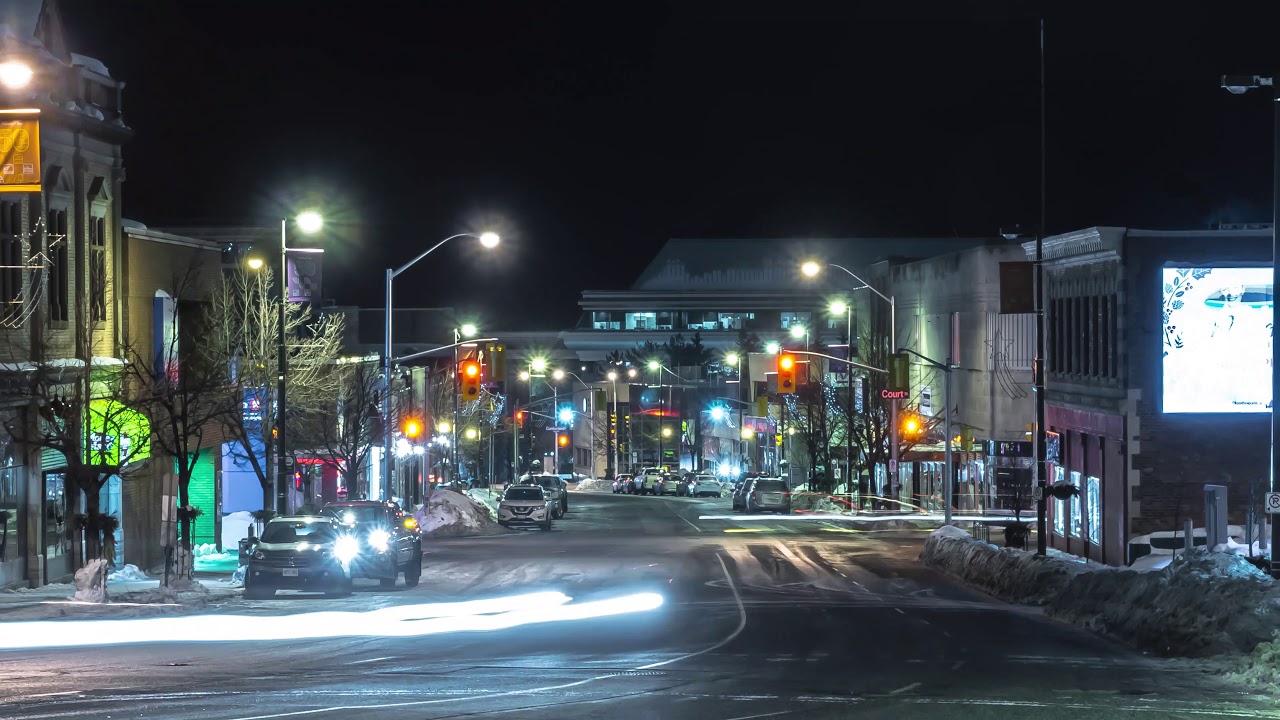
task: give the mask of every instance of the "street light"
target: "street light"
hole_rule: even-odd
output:
[[[520,371],[519,376],[520,381],[529,381],[532,375],[527,371]]]
[[[496,247],[500,241],[499,235],[491,232],[486,232],[479,235],[468,233],[460,233],[449,236],[440,241],[398,268],[387,268],[385,272],[384,343],[383,370],[384,397],[383,408],[383,427],[390,427],[391,391],[393,292],[393,282],[395,278],[451,240],[462,237],[471,237],[477,239],[483,248],[490,249]],[[390,433],[384,433],[383,458],[383,478],[389,483],[392,465]]]
[[[832,263],[827,263],[826,267],[841,270],[862,285],[851,290],[868,289],[890,305],[889,331],[890,339],[889,354],[896,353],[898,349],[896,341],[896,304],[894,296],[885,294],[845,267]],[[896,490],[897,484],[896,480],[899,450],[898,407],[899,401],[894,398],[891,402],[890,435],[890,465],[888,473],[891,491]],[[810,278],[818,277],[824,266],[815,261],[806,261],[801,266],[802,274]],[[852,336],[849,341],[852,345]]]
[[[282,218],[281,223],[281,246],[280,250],[281,274],[277,284],[280,304],[278,324],[277,429],[276,441],[277,463],[277,513],[287,513],[287,492],[290,476],[287,465],[286,446],[286,381],[288,360],[287,355],[287,305],[289,301],[288,282],[288,253],[324,253],[322,248],[289,248],[287,240],[288,218]],[[305,211],[294,218],[294,225],[304,234],[314,234],[322,227],[323,221],[316,211]],[[388,440],[388,453],[391,448]]]
[[[726,355],[725,361],[728,364],[736,366],[736,370],[738,389],[738,422],[740,428],[743,424],[743,405],[745,404],[742,399],[744,382],[742,376],[742,356],[735,352],[731,352]],[[745,443],[740,439],[738,445],[738,460],[740,464],[746,464],[746,450]]]
[[[627,372],[628,378],[635,378],[639,372],[635,368],[628,368]]]
[[[530,366],[533,372],[538,373],[544,373],[547,368],[547,360],[543,357],[533,357],[530,362]]]
[[[672,431],[670,427],[663,427],[661,433],[664,438],[668,438],[672,436]]]
[[[559,369],[555,369],[552,374],[553,379],[558,380],[564,379],[565,374],[564,370]]]
[[[650,360],[647,364],[648,370],[656,372],[661,368],[661,363],[656,360]]]
[[[724,420],[726,415],[724,408],[718,405],[713,407],[709,410],[709,414],[712,420],[719,422]]]
[[[790,326],[789,333],[793,339],[800,339],[805,337],[807,331],[805,327],[799,324]]]
[[[477,429],[473,427],[469,427],[465,432],[465,437],[469,440],[474,440],[478,438],[478,433]]]
[[[846,407],[845,454],[844,477],[847,491],[852,495],[851,476],[853,408],[854,402],[854,387],[851,364],[846,363],[844,367],[846,378]],[[846,315],[846,349],[845,356],[847,360],[852,360],[854,349],[854,340],[852,336],[852,304],[841,300],[835,300],[830,303],[829,310],[831,314],[837,316]]]
[[[766,352],[769,354],[776,354],[780,351],[781,345],[775,341],[771,341],[766,344]]]
[[[261,270],[265,264],[261,258],[257,257],[251,257],[246,262],[247,266],[252,270]]]
[[[1222,76],[1221,86],[1233,94],[1243,94],[1247,91],[1266,87],[1271,89],[1274,128],[1273,161],[1273,269],[1272,288],[1280,287],[1280,89],[1275,86],[1274,78],[1255,75],[1239,76]],[[1271,458],[1270,491],[1280,491],[1280,423],[1273,411],[1271,418]],[[1273,388],[1280,388],[1280,363],[1276,359],[1276,348],[1273,343],[1271,368],[1272,374],[1271,382]],[[1280,521],[1272,523],[1271,545],[1275,549],[1280,543]],[[1280,326],[1280,304],[1271,302],[1272,327]],[[1045,521],[1038,519],[1038,530],[1042,538],[1046,534]],[[1272,575],[1280,578],[1280,564],[1272,563]],[[1044,540],[1038,539],[1038,553],[1044,554]],[[1044,432],[1037,437],[1037,442],[1043,442]],[[1039,512],[1039,518],[1045,518],[1044,512]],[[1039,460],[1043,462],[1044,454],[1040,453]]]
[[[607,436],[611,444],[607,451],[608,466],[605,473],[610,479],[615,478],[619,469],[618,446],[618,399],[616,382],[618,378],[618,373],[612,369],[606,373],[607,380],[611,383],[613,392],[613,404],[612,421],[607,426],[608,431]]]
[[[439,433],[447,435],[451,433],[451,424],[447,421],[441,421],[437,426]]]
[[[471,323],[467,323],[462,325],[460,329],[462,337],[467,338],[474,337],[478,332],[475,324]]]
[[[30,65],[20,60],[8,60],[0,63],[0,84],[9,90],[14,91],[24,89],[31,83],[34,73]]]

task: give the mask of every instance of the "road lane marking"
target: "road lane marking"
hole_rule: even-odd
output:
[[[701,529],[678,512],[673,509],[669,504],[663,503],[676,517],[678,517],[684,521],[689,525],[694,528],[695,531],[701,533]]]
[[[438,699],[326,707],[232,718],[227,720],[272,720],[276,718],[293,717],[358,710],[368,710],[423,706],[448,703],[497,699],[543,692],[564,690],[615,677],[616,672],[567,683],[501,692]],[[746,612],[738,590],[721,555],[716,555],[733,595],[739,611],[739,624],[730,635],[708,648],[664,661],[636,667],[632,671],[645,670],[696,657],[724,646],[741,634],[746,625]]]
[[[787,714],[791,714],[796,711],[788,710],[759,714],[755,714],[747,716],[741,716],[725,719],[728,720],[752,720],[758,718],[774,717]]]
[[[917,681],[892,691],[887,694],[892,695],[897,695],[911,690],[921,686],[922,683]]]
[[[348,663],[350,665],[355,665],[376,662],[384,660],[395,659],[395,656],[388,656],[384,657],[381,657],[359,660]]]
[[[668,660],[641,666],[635,669],[640,670],[649,669],[666,665],[680,661],[693,658],[720,648],[732,641],[746,628],[746,611],[736,585],[733,581],[721,554],[717,553],[716,556],[726,580],[733,594],[739,613],[739,624],[731,634],[714,645],[699,651],[674,658]]]

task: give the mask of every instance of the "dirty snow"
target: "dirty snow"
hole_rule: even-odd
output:
[[[98,558],[88,561],[85,566],[76,571],[75,576],[76,591],[74,597],[76,601],[96,603],[105,603],[109,601],[107,589],[107,560]]]
[[[486,510],[493,521],[497,522],[498,505],[501,498],[501,492],[496,489],[482,489],[472,488],[467,491],[467,497],[483,506]]]
[[[1187,554],[1140,561],[1143,572],[1084,564],[983,543],[953,528],[943,528],[930,535],[921,558],[924,563],[948,572],[1007,601],[1043,605],[1049,615],[1121,639],[1145,650],[1171,656],[1200,656],[1254,651],[1255,646],[1270,641],[1280,626],[1280,586],[1241,555],[1197,550]],[[1163,560],[1167,567],[1156,567]]]
[[[576,488],[577,491],[588,492],[612,492],[612,482],[601,478],[587,478],[580,481]]]
[[[436,489],[431,495],[427,504],[415,512],[415,517],[424,535],[440,537],[482,534],[488,534],[500,531],[487,505],[468,496],[449,489]]]
[[[110,571],[108,575],[110,582],[120,582],[147,581],[153,579],[135,565],[128,564],[120,568]]]

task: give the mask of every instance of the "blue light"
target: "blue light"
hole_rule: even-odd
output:
[[[726,414],[725,409],[721,406],[713,406],[709,412],[711,419],[718,422],[724,420]]]
[[[574,413],[570,407],[562,407],[558,413],[559,422],[566,425],[572,425]]]

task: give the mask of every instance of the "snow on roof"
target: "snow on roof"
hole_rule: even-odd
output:
[[[111,77],[108,68],[98,59],[82,55],[75,53],[71,53],[71,64],[74,66],[79,66],[91,71],[107,77]]]

